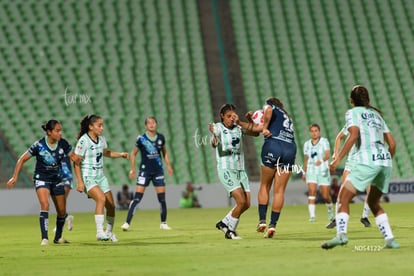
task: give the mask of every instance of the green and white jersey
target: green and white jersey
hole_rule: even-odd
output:
[[[346,162],[350,164],[355,162],[356,157],[355,154],[357,150],[355,145],[354,144],[348,153],[348,157]],[[341,132],[346,136],[350,135],[349,134],[348,129],[347,131],[346,125],[342,128]]]
[[[348,130],[351,126],[355,126],[359,128],[359,138],[356,144],[355,162],[358,164],[374,165],[379,166],[392,166],[391,155],[384,141],[384,133],[390,133],[388,127],[380,114],[376,111],[372,109],[358,106],[347,111],[345,116],[346,122],[346,127]]]
[[[243,133],[241,128],[235,126],[231,129],[225,127],[223,123],[215,123],[214,128],[214,135],[218,137],[219,143],[216,149],[217,169],[225,169],[244,170],[244,156],[242,146],[242,139]]]
[[[330,145],[328,140],[324,137],[320,137],[319,141],[315,144],[312,143],[312,138],[304,143],[304,155],[308,157],[308,161],[307,165],[306,172],[312,174],[326,174],[329,168],[329,164],[328,160],[322,161],[325,156],[325,151],[330,150]],[[323,163],[316,167],[315,162],[319,160]]]
[[[96,176],[103,176],[103,151],[107,148],[107,144],[106,140],[103,135],[98,137],[98,143],[92,140],[86,132],[78,141],[75,149],[74,153],[83,157],[81,167],[82,176],[87,176],[91,177]]]

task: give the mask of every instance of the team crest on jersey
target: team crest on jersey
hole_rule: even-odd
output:
[[[64,152],[62,148],[59,149],[59,154],[64,154]]]

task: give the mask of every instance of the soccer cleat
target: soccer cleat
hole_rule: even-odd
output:
[[[96,239],[99,241],[108,241],[110,238],[103,232],[98,232],[96,235]]]
[[[336,227],[336,219],[333,219],[330,223],[326,225],[326,227],[327,229],[331,229]]]
[[[67,225],[67,227],[68,231],[72,231],[73,227],[73,224],[74,216],[70,215],[68,215],[66,219]]]
[[[128,231],[130,226],[126,221],[121,227],[122,230],[124,231]]]
[[[41,244],[39,245],[44,246],[50,245],[49,244],[49,243],[48,239],[42,239]]]
[[[228,226],[223,222],[220,219],[220,221],[216,223],[216,228],[219,230],[224,231],[222,232],[226,234],[228,230]]]
[[[386,243],[383,248],[386,249],[396,249],[400,248],[400,246],[398,242],[393,238],[392,239],[386,240]]]
[[[117,237],[114,233],[110,232],[106,232],[106,234],[109,238],[109,240],[113,242],[117,242],[119,241]]]
[[[338,236],[336,236],[332,239],[321,245],[321,248],[324,249],[331,249],[339,245],[343,246],[344,245],[348,243],[348,239],[346,235],[347,234],[341,234]]]
[[[264,236],[264,238],[273,238],[275,231],[275,226],[273,225],[269,225],[269,227],[265,233]]]
[[[227,230],[227,232],[225,234],[225,238],[227,239],[231,239],[238,240],[243,238],[239,237],[235,231]]]
[[[54,243],[57,244],[66,244],[70,242],[66,240],[66,239],[62,237],[57,240],[54,240]]]
[[[371,224],[367,217],[361,217],[360,222],[366,227],[371,227]]]
[[[160,229],[163,230],[172,230],[172,228],[171,228],[165,223],[161,223],[160,225]]]
[[[265,221],[260,221],[258,225],[257,224],[257,228],[256,231],[259,232],[263,233],[265,230],[267,226]]]
[[[316,218],[314,217],[310,217],[309,220],[309,222],[316,222]]]

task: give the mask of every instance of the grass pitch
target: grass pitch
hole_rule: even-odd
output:
[[[168,224],[174,229],[170,231],[159,230],[159,210],[137,210],[129,232],[122,232],[120,228],[126,216],[126,211],[117,211],[115,232],[120,240],[118,243],[95,241],[94,213],[73,214],[75,218],[73,231],[68,232],[65,227],[64,236],[71,244],[40,246],[40,233],[37,216],[0,217],[0,275],[189,275],[339,275],[349,273],[363,275],[407,275],[412,273],[412,261],[414,257],[414,241],[413,237],[414,223],[412,212],[414,208],[414,203],[391,203],[383,205],[389,217],[393,232],[401,247],[397,250],[382,250],[384,242],[375,224],[374,217],[369,217],[373,227],[365,229],[359,220],[362,209],[362,204],[351,204],[351,216],[348,231],[349,243],[345,246],[335,248],[327,251],[320,248],[321,244],[335,235],[335,229],[326,229],[327,218],[325,205],[317,205],[317,222],[312,223],[308,222],[307,205],[285,206],[273,239],[264,239],[262,234],[255,231],[257,223],[257,207],[253,206],[243,215],[237,231],[243,240],[225,240],[222,232],[215,229],[215,223],[225,215],[229,209],[172,209],[168,211]],[[53,229],[56,216],[50,215],[49,228]],[[48,233],[52,242],[53,233]]]

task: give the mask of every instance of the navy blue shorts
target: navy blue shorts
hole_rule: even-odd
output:
[[[292,172],[292,168],[295,163],[296,151],[296,143],[290,143],[286,142],[276,139],[270,138],[266,139],[262,147],[261,156],[262,165],[271,168],[283,167]]]
[[[50,195],[58,196],[59,195],[64,195],[65,193],[64,186],[64,182],[61,181],[57,182],[51,182],[39,180],[34,180],[34,185],[36,190],[41,188],[45,188],[49,189],[50,193]]]
[[[154,185],[154,186],[159,187],[165,186],[164,175],[164,174],[161,170],[161,172],[150,173],[143,171],[140,170],[138,175],[136,185],[140,185],[146,187],[148,186],[150,181],[152,181]]]

